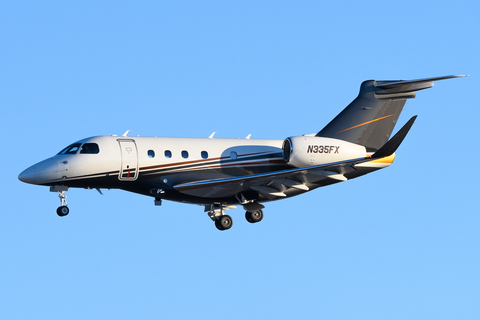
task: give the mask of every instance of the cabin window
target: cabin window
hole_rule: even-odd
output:
[[[188,151],[183,150],[181,153],[182,157],[184,158],[188,158]]]
[[[231,159],[236,160],[237,158],[237,153],[235,151],[231,151],[230,154]]]
[[[149,158],[154,158],[155,156],[155,152],[152,150],[148,150],[148,152],[147,153]]]
[[[171,158],[172,156],[172,152],[170,150],[166,150],[165,153],[164,152],[166,158]]]
[[[74,143],[65,148],[58,153],[59,155],[64,154],[75,154],[78,150],[81,144],[79,143]]]
[[[201,156],[203,159],[207,159],[208,157],[208,152],[207,151],[203,151],[201,152]]]
[[[99,149],[98,144],[94,143],[87,143],[83,144],[80,150],[80,153],[83,154],[97,154],[99,153]]]

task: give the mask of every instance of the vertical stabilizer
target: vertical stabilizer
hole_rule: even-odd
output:
[[[359,94],[350,104],[316,135],[319,137],[328,137],[347,141],[365,146],[369,148],[378,149],[382,147],[388,140],[402,111],[407,99],[415,98],[417,91],[433,87],[433,81],[455,78],[464,76],[446,76],[440,77],[416,80],[381,81],[369,80],[362,83]]]

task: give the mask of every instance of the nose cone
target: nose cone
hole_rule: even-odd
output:
[[[50,158],[36,164],[26,169],[19,174],[18,179],[23,182],[33,184],[39,185],[46,184],[57,178],[58,172],[58,166],[54,160]]]
[[[37,180],[38,180],[37,175],[38,170],[36,170],[36,166],[35,165],[26,169],[19,174],[18,179],[23,182],[32,184],[36,184]]]

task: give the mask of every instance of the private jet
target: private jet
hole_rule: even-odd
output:
[[[69,145],[52,157],[37,163],[20,173],[19,180],[26,183],[50,187],[50,191],[58,194],[61,204],[56,213],[62,217],[70,214],[65,192],[70,188],[100,189],[119,189],[152,197],[155,205],[160,205],[165,200],[201,205],[220,231],[232,228],[233,221],[226,211],[240,205],[246,210],[245,217],[249,223],[259,223],[263,218],[263,211],[265,203],[295,196],[326,186],[356,178],[392,165],[397,150],[415,121],[415,115],[390,139],[393,130],[407,99],[415,98],[417,91],[433,87],[433,81],[464,77],[463,74],[414,80],[381,81],[369,80],[362,83],[357,97],[319,132],[300,136],[291,136],[281,140],[253,139],[218,139],[212,136],[205,138],[131,137],[127,135],[97,136],[83,139]]]

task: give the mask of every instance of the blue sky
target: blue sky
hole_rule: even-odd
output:
[[[0,153],[4,176],[0,222],[0,318],[5,319],[190,319],[195,318],[224,319],[314,319],[480,319],[480,233],[478,173],[475,162],[480,155],[477,137],[478,117],[480,3],[476,1],[454,1],[395,2],[249,1],[164,2],[160,1],[31,1],[3,2],[0,6],[0,101],[4,137]],[[16,177],[25,168],[54,154],[70,143],[89,136],[119,134],[155,136],[207,137],[216,130],[216,137],[231,138],[246,137],[279,139],[318,131],[355,98],[362,80],[414,79],[453,74],[472,74],[467,78],[441,81],[408,102],[398,123],[404,124],[413,114],[419,116],[391,167],[361,178],[317,190],[298,197],[267,204],[263,222],[253,225],[246,222],[242,208],[229,211],[235,223],[229,232],[218,232],[201,207],[169,202],[156,208],[150,198],[115,190],[105,191],[103,197],[94,190],[72,189],[67,192],[71,215],[60,219],[55,213],[59,198],[47,188],[20,183]]]

